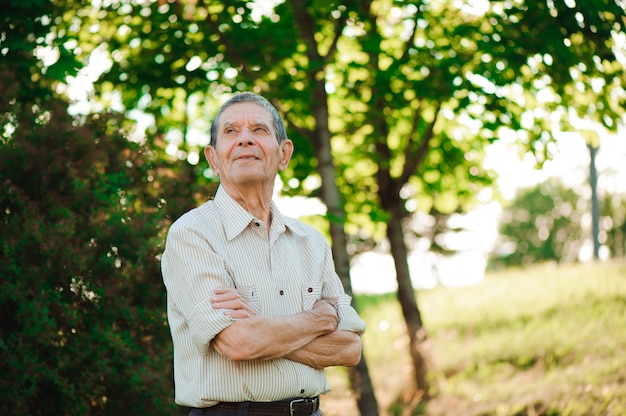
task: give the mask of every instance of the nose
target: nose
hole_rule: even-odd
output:
[[[254,143],[252,132],[249,129],[245,128],[247,129],[243,129],[238,139],[238,146],[251,145],[255,144]]]

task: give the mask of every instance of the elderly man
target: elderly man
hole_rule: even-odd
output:
[[[163,279],[167,290],[168,314],[174,349],[175,402],[191,408],[190,415],[321,415],[318,396],[331,390],[323,370],[329,366],[355,366],[361,358],[361,336],[366,326],[351,306],[334,269],[331,251],[324,237],[313,228],[297,220],[283,216],[272,200],[274,183],[278,171],[286,168],[294,150],[293,142],[287,138],[282,119],[269,101],[254,93],[241,93],[233,97],[221,107],[212,123],[210,144],[205,150],[205,155],[215,175],[220,178],[220,185],[213,199],[181,216],[169,229],[162,261]]]

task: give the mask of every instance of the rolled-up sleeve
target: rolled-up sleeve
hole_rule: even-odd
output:
[[[361,319],[356,311],[351,305],[352,298],[345,293],[343,286],[339,277],[335,271],[330,245],[326,244],[325,253],[323,278],[324,286],[322,298],[328,300],[335,305],[338,313],[339,321],[337,330],[348,331],[361,334],[366,330],[366,323]]]
[[[206,354],[211,340],[220,332],[234,321],[231,317],[225,316],[221,311],[213,309],[210,302],[210,297],[214,294],[217,287],[234,287],[233,279],[229,276],[224,258],[218,255],[208,240],[198,230],[198,226],[191,221],[183,219],[176,222],[169,230],[162,259],[162,270],[164,283],[167,289],[168,301],[168,317],[173,337],[186,331],[194,347],[200,354]]]
[[[339,319],[337,330],[349,331],[361,334],[366,330],[366,324],[359,316],[356,311],[351,305],[351,297],[347,295],[344,295],[337,298],[336,305],[338,313]]]

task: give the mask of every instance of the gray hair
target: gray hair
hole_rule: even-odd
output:
[[[210,145],[215,148],[217,139],[217,135],[219,120],[223,111],[227,108],[235,104],[250,102],[258,105],[269,111],[272,116],[274,128],[276,132],[276,136],[278,143],[281,143],[287,139],[286,131],[284,123],[276,108],[265,98],[257,94],[250,92],[242,92],[232,97],[223,104],[217,112],[211,125],[210,140]]]

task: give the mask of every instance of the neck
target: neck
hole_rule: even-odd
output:
[[[237,187],[236,189],[225,187],[225,191],[238,203],[247,211],[252,215],[265,223],[269,227],[271,220],[271,206],[273,191],[273,187],[267,188],[260,188],[257,186],[248,188]]]

